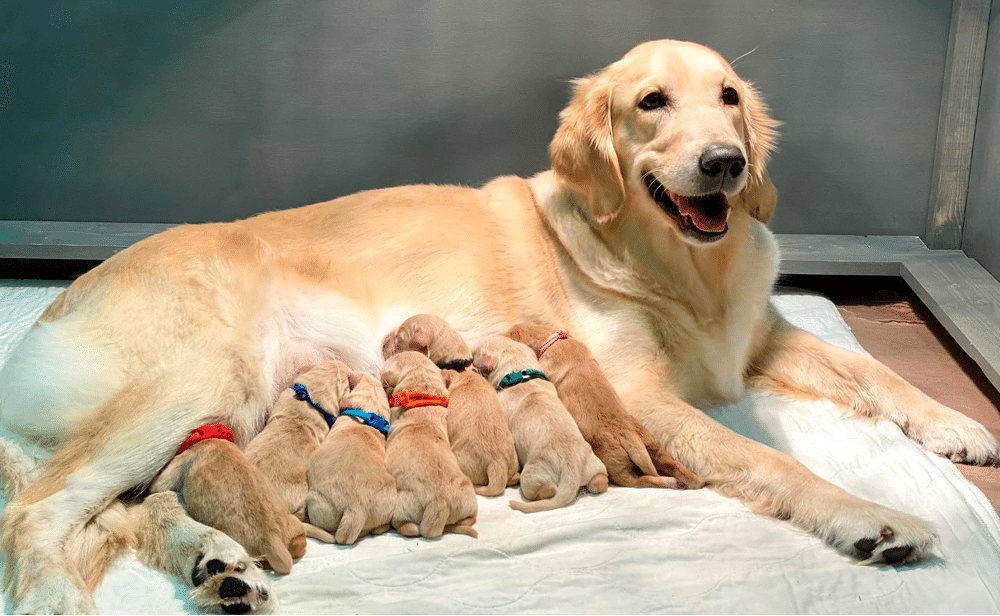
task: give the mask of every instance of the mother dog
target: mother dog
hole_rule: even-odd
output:
[[[336,356],[358,371],[375,372],[383,335],[414,313],[443,316],[472,343],[524,320],[564,325],[591,348],[627,406],[676,457],[724,494],[741,499],[757,512],[788,519],[855,558],[892,563],[922,559],[934,548],[935,531],[920,519],[859,499],[814,475],[797,461],[719,426],[695,407],[739,399],[749,378],[794,395],[832,399],[859,416],[890,420],[932,452],[981,465],[997,459],[997,443],[980,425],[926,397],[876,361],[832,347],[784,322],[768,303],[779,259],[775,240],[766,227],[777,197],[765,169],[775,128],[756,92],[715,52],[690,42],[656,41],[640,45],[606,69],[579,81],[549,149],[553,168],[528,179],[501,177],[479,189],[433,186],[392,187],[231,223],[179,227],[142,241],[79,278],[49,306],[0,373],[2,420],[7,429],[55,450],[40,477],[9,503],[2,522],[7,596],[21,611],[80,611],[93,607],[80,575],[67,566],[63,545],[124,490],[149,482],[195,426],[225,421],[244,445],[260,428],[269,407],[301,368]]]

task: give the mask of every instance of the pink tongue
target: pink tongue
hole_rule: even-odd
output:
[[[670,197],[677,207],[681,214],[689,216],[693,224],[700,230],[706,232],[720,232],[725,230],[728,215],[729,205],[725,204],[720,208],[718,203],[708,203],[709,199],[696,197],[686,197],[670,193]],[[717,212],[706,212],[706,205],[713,210],[722,210]]]

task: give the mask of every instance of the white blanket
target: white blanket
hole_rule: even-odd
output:
[[[752,391],[739,405],[711,410],[711,415],[736,431],[791,454],[821,476],[862,497],[932,520],[941,536],[938,558],[907,567],[857,566],[810,535],[785,522],[759,517],[738,502],[706,490],[675,491],[610,488],[607,494],[583,497],[565,509],[527,515],[508,509],[507,499],[519,497],[515,489],[496,499],[479,497],[478,540],[450,534],[438,540],[407,539],[391,533],[363,540],[355,547],[333,547],[310,541],[308,554],[295,564],[292,574],[274,581],[282,613],[992,613],[1000,613],[1000,521],[982,494],[958,473],[951,462],[923,452],[890,423],[871,425],[844,418],[833,404],[795,402],[770,394]],[[110,572],[95,596],[102,613],[195,613],[184,587],[127,557]],[[0,364],[62,284],[0,281]],[[776,299],[780,311],[793,322],[840,346],[861,350],[832,303],[822,297],[786,293]]]

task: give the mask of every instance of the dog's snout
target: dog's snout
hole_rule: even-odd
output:
[[[746,165],[746,161],[740,149],[736,145],[722,144],[709,145],[702,153],[699,160],[701,172],[709,177],[720,177],[724,178],[728,175],[734,178],[739,177]]]

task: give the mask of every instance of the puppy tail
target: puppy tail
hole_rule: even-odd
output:
[[[574,501],[578,494],[580,486],[579,479],[573,476],[573,473],[567,471],[563,474],[562,479],[553,497],[547,499],[530,502],[510,501],[509,505],[511,508],[524,513],[532,513],[560,508],[568,505]]]
[[[312,524],[303,521],[303,527],[305,528],[307,537],[313,538],[325,543],[337,543],[336,538],[332,534],[325,530]]]
[[[496,496],[501,494],[507,486],[508,480],[508,470],[507,465],[504,460],[498,459],[493,459],[489,464],[487,468],[487,473],[488,481],[486,486],[478,486],[474,489],[476,493],[483,496]]]
[[[446,499],[438,497],[431,500],[424,510],[422,518],[420,522],[420,535],[426,538],[434,538],[439,537],[443,534],[450,512],[450,508]]]
[[[345,510],[341,518],[335,534],[337,544],[351,545],[357,542],[362,532],[367,521],[367,516],[365,511],[360,507],[356,505],[352,505]]]

